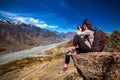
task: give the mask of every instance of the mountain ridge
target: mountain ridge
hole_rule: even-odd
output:
[[[36,46],[44,45],[58,42],[63,41],[63,38],[62,38],[53,32],[49,30],[43,29],[39,27],[37,27],[34,25],[22,23],[23,22],[12,21],[1,19],[0,20],[0,53],[7,53],[21,50],[29,48]]]

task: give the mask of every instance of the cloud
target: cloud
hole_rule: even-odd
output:
[[[39,20],[41,19],[36,19],[32,17],[25,17],[19,16],[15,14],[7,12],[1,11],[0,10],[0,14],[1,14],[6,17],[13,20],[21,22],[28,24],[32,24],[37,26],[41,28],[58,28],[58,26],[50,25],[49,25],[44,21]]]
[[[58,28],[58,26],[54,26],[48,25],[44,23],[42,24],[37,24],[36,26],[44,28],[53,28],[51,29],[55,28]]]
[[[38,19],[30,18],[30,22],[31,21],[35,23],[39,23],[39,20]]]
[[[43,28],[46,28],[48,25],[44,23],[45,24],[37,24],[36,26]]]
[[[20,17],[16,17],[12,19],[16,19],[16,20],[21,22],[25,22],[25,18]]]
[[[3,11],[0,11],[0,14],[4,16],[11,17],[17,17],[17,15],[15,14]]]
[[[10,17],[8,18],[13,19],[24,23],[31,24],[39,24],[40,23],[39,19],[35,19],[31,17],[22,17],[16,16],[18,17]],[[43,22],[43,21],[42,20],[42,22]]]
[[[49,28],[58,28],[58,26],[49,26]]]
[[[30,17],[14,17],[16,18],[12,18],[18,21],[23,22],[28,24],[32,24],[42,28],[58,28],[58,26],[49,25],[43,21],[41,21],[41,20]]]

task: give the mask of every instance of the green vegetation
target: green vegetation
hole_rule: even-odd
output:
[[[28,45],[32,46],[36,45],[34,43],[29,43]]]
[[[4,75],[6,73],[14,70],[23,69],[23,68],[28,66],[33,65],[36,63],[41,63],[46,61],[50,61],[54,59],[64,58],[63,57],[65,56],[62,54],[58,54],[58,55],[46,57],[32,57],[26,58],[19,60],[15,60],[17,61],[10,62],[6,64],[0,65],[0,75]]]
[[[2,48],[1,47],[0,52],[3,52],[7,50],[3,48]]]

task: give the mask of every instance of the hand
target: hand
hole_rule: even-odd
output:
[[[74,50],[77,48],[74,46],[73,45],[71,49]]]
[[[82,28],[80,26],[79,30],[80,28],[80,32],[82,32]]]
[[[79,31],[82,32],[82,28],[80,27],[79,26]]]

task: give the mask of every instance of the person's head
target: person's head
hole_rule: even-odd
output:
[[[85,21],[84,19],[82,26],[84,29],[85,30],[92,30],[92,24],[90,20],[86,19]]]

